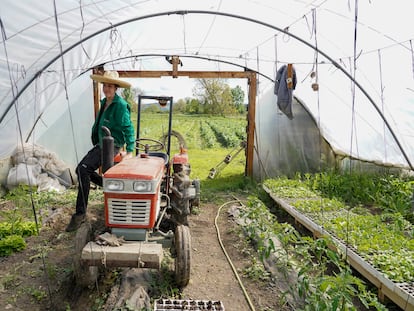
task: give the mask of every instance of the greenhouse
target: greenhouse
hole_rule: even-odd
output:
[[[103,96],[99,85],[91,80],[91,75],[101,74],[105,71],[117,71],[120,78],[140,88],[144,95],[164,96],[162,84],[167,79],[224,79],[227,83],[235,79],[245,88],[246,120],[244,135],[243,175],[262,185],[271,200],[314,236],[332,236],[338,252],[344,252],[350,265],[377,290],[380,301],[391,300],[400,310],[414,310],[414,274],[413,211],[411,203],[414,161],[414,26],[412,19],[412,4],[408,1],[385,1],[305,0],[301,1],[249,0],[192,1],[90,0],[17,1],[3,0],[0,12],[1,43],[0,52],[0,179],[2,195],[22,183],[61,191],[77,185],[75,167],[92,146],[90,132],[99,108],[99,101]],[[398,201],[383,214],[382,223],[375,222],[375,230],[385,235],[392,225],[400,225],[399,247],[404,253],[395,261],[405,260],[396,270],[405,271],[405,275],[382,271],[381,260],[397,250],[363,251],[364,245],[358,244],[359,236],[348,235],[349,225],[357,223],[360,205],[375,205],[379,202],[336,202],[337,197],[331,193],[324,197],[323,187],[333,189],[334,176],[326,186],[323,173],[328,171],[343,172],[349,176],[377,173],[400,177],[404,182],[403,212]],[[227,124],[244,128],[230,117],[223,122],[211,120],[200,123],[225,130]],[[159,94],[147,94],[143,87],[148,80],[159,81]],[[308,190],[292,196],[282,190],[286,187]],[[41,172],[55,180],[56,184],[41,183]],[[385,187],[377,192],[398,192],[397,188]],[[369,186],[353,184],[354,198],[359,189]],[[346,225],[334,227],[339,216]],[[238,142],[228,146],[228,150],[238,147]],[[305,206],[302,201],[318,203]]]

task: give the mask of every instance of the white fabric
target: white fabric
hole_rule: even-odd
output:
[[[51,152],[38,145],[25,144],[22,146],[18,146],[12,156],[12,164],[13,164],[8,173],[6,186],[10,189],[23,184],[24,185],[37,186],[39,191],[51,190],[62,191],[66,189],[64,186],[60,185],[57,177],[59,177],[69,170],[68,166],[61,160],[57,156],[54,152]],[[70,186],[71,182],[64,180],[62,180]],[[49,177],[48,175],[55,177],[53,178]]]

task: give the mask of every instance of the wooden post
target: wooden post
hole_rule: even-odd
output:
[[[95,81],[93,81],[93,89],[94,107],[94,117],[96,118],[97,115],[99,111],[100,105],[100,94],[99,83]],[[93,74],[103,74],[102,69],[100,68],[95,67],[94,69],[93,67]]]
[[[248,116],[247,114],[248,122],[247,134],[246,165],[246,173],[245,171],[246,176],[252,177],[253,173],[253,163],[254,147],[255,139],[254,141],[255,129],[255,114],[256,106],[257,84],[257,79],[256,74],[252,72],[248,78],[249,91],[248,98]]]
[[[177,78],[178,76],[178,65],[180,62],[180,60],[178,56],[172,56],[173,73],[172,74],[173,78]]]

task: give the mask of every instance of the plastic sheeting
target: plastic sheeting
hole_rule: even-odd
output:
[[[46,150],[41,146],[37,145],[26,144],[22,147],[17,147],[12,157],[13,163],[14,165],[9,170],[7,178],[7,188],[12,189],[17,186],[22,185],[36,186],[39,191],[62,191],[71,186],[73,182],[70,170],[64,162],[57,158],[56,154]]]
[[[259,103],[256,110],[258,115],[274,116],[274,97],[265,94],[271,88],[276,71],[284,64],[294,63],[298,81],[294,94],[299,98],[316,121],[328,143],[338,152],[378,163],[407,166],[414,163],[414,115],[413,52],[412,41],[414,34],[411,3],[405,0],[387,1],[310,0],[302,1],[248,0],[192,1],[180,0],[136,1],[132,0],[74,1],[18,1],[4,0],[0,12],[1,26],[0,65],[0,159],[10,156],[15,147],[25,142],[41,143],[48,149],[54,151],[69,164],[74,166],[89,146],[90,126],[93,120],[92,105],[92,84],[89,80],[90,69],[103,63],[107,69],[171,70],[171,66],[165,59],[165,55],[179,55],[183,62],[182,70],[256,70],[259,74]],[[260,132],[258,144],[272,146],[275,132],[268,132],[263,120],[257,124]],[[260,154],[261,158],[275,157],[270,146],[268,155]],[[310,86],[316,82],[320,90],[316,93]],[[276,170],[274,166],[269,166],[268,171]],[[304,149],[301,154],[313,153]],[[302,119],[297,116],[296,125]],[[280,138],[286,133],[278,132]]]
[[[291,120],[284,114],[278,110],[276,103],[277,99],[272,90],[269,90],[259,103],[260,109],[256,116],[257,131],[256,136],[256,151],[254,157],[254,177],[261,180],[275,176],[283,175],[292,177],[298,172],[317,172],[330,167],[334,167],[338,165],[335,153],[331,146],[327,143],[312,116],[300,102],[296,98],[292,104],[292,109],[293,119]]]

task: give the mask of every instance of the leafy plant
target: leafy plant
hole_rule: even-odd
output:
[[[304,301],[302,310],[356,310],[354,300],[359,299],[367,308],[372,306],[379,310],[387,310],[378,301],[375,295],[369,292],[362,281],[353,275],[350,269],[341,256],[328,246],[333,244],[329,237],[322,237],[315,240],[309,237],[302,237],[291,225],[284,223],[279,223],[275,217],[269,210],[265,204],[256,197],[250,196],[246,207],[241,209],[241,216],[244,220],[243,227],[247,235],[248,239],[252,240],[262,258],[268,258],[272,252],[276,260],[275,264],[285,277],[285,282],[291,283],[292,273],[297,273],[297,284],[291,284],[285,295],[292,297],[298,301]],[[272,241],[275,236],[280,243],[276,246]],[[248,273],[258,272],[252,268]]]
[[[256,257],[251,257],[251,264],[247,267],[243,269],[243,276],[244,276],[256,281],[265,281],[269,280],[270,276],[270,274],[264,267],[262,263],[257,261]]]
[[[12,222],[0,222],[0,239],[4,238],[11,235],[19,235],[23,237],[26,237],[37,234],[36,225],[34,222],[23,222],[19,220],[18,221]]]
[[[402,213],[395,211],[402,209],[406,211],[410,206],[406,204],[412,197],[411,182],[392,175],[374,174],[345,174],[341,175],[333,172],[297,176],[296,179],[278,178],[265,181],[265,185],[276,195],[286,200],[299,211],[306,215],[345,244],[357,251],[359,255],[395,282],[412,282],[414,278],[414,264],[412,258],[414,258],[414,242],[413,237],[414,227]],[[380,204],[383,212],[379,214],[377,210],[371,215],[371,204]],[[383,205],[389,201],[397,202],[400,207],[389,212],[391,204]],[[369,204],[365,212],[361,211]],[[355,208],[351,207],[347,204],[352,204]],[[377,191],[377,187],[382,191]]]
[[[22,237],[18,235],[10,235],[5,237],[0,240],[0,256],[8,256],[14,252],[21,251],[26,248],[26,243]]]
[[[32,286],[26,289],[26,290],[28,294],[32,296],[35,300],[39,302],[48,297],[48,294],[46,290],[41,288],[42,287],[36,288]]]

